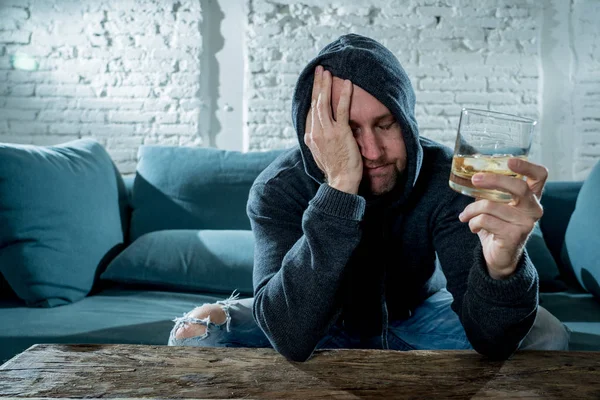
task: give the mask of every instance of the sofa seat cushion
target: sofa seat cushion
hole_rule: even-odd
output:
[[[231,151],[212,148],[200,148],[154,145],[144,145],[139,148],[135,180],[133,186],[130,243],[146,233],[160,230],[173,229],[250,229],[250,223],[246,213],[246,205],[250,188],[258,174],[276,158],[283,150],[245,152]]]
[[[196,306],[225,299],[227,296],[156,291],[145,289],[132,289],[116,285],[91,296],[87,297],[76,303],[50,309],[28,308],[15,301],[4,300],[0,301],[0,320],[2,324],[0,331],[0,364],[16,354],[37,343],[101,343],[166,345],[170,331],[174,324],[172,320],[188,312]]]
[[[53,146],[16,145],[0,144],[0,270],[8,283],[20,299],[30,306],[53,307],[75,302],[85,297],[91,290],[98,272],[106,262],[118,252],[124,240],[124,225],[120,193],[125,192],[122,179],[109,155],[100,143],[92,139],[81,139]]]
[[[185,291],[230,293],[235,290],[241,294],[253,294],[252,276],[254,249],[254,237],[251,230],[164,230],[145,234],[134,241],[109,264],[100,279],[128,284],[147,284],[165,288]]]
[[[600,303],[592,294],[570,289],[564,292],[548,293],[540,293],[540,305],[544,307],[568,327],[572,330],[569,347],[570,350],[577,351],[600,351]]]
[[[563,259],[572,269],[580,285],[586,290],[600,299],[600,162],[598,162],[585,180],[579,192],[574,210],[567,227],[563,249]]]

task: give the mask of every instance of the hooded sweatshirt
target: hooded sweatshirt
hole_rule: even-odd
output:
[[[514,274],[502,281],[489,277],[479,238],[457,217],[473,199],[450,189],[448,183],[452,158],[451,149],[419,135],[418,125],[414,115],[415,96],[411,81],[393,53],[373,39],[355,34],[346,34],[324,47],[300,74],[293,93],[292,116],[300,144],[282,154],[257,177],[250,191],[247,210],[256,241],[253,277],[254,293],[253,316],[275,349],[287,358],[296,361],[306,361],[334,324],[377,348],[387,349],[387,329],[389,321],[407,319],[426,298],[445,286],[453,296],[452,309],[456,312],[474,349],[494,359],[506,359],[516,350],[535,320],[538,302],[538,275],[525,251]],[[309,149],[304,143],[305,121],[310,108],[314,69],[320,64],[334,76],[350,80],[376,98],[390,110],[401,126],[407,154],[406,167],[393,190],[382,196],[355,195],[337,190],[327,184]]]

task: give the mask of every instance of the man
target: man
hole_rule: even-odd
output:
[[[342,36],[322,49],[300,74],[293,96],[293,118],[300,144],[277,159],[258,176],[251,190],[247,210],[255,237],[254,298],[241,300],[234,298],[200,307],[177,319],[169,341],[170,345],[273,347],[288,359],[304,362],[316,348],[339,347],[393,349],[473,349],[493,359],[505,359],[518,349],[567,349],[569,333],[561,323],[538,304],[538,276],[523,246],[542,212],[539,201],[548,171],[542,166],[512,158],[509,168],[528,177],[526,181],[494,174],[478,174],[473,177],[474,186],[511,192],[514,200],[508,204],[472,199],[451,190],[448,185],[452,150],[420,136],[414,114],[415,97],[410,80],[394,55],[379,43],[367,37],[351,34]]]

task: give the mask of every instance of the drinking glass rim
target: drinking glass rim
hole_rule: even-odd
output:
[[[512,114],[494,111],[465,107],[463,107],[461,111],[461,116],[465,111],[470,112],[490,114],[492,116],[503,116],[508,117],[512,120],[519,122],[530,123],[533,125],[537,125],[537,120]]]

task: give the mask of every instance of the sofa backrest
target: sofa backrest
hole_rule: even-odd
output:
[[[558,265],[561,265],[561,250],[563,246],[565,234],[570,217],[574,210],[577,197],[583,183],[582,181],[548,181],[541,202],[544,208],[544,215],[540,222],[540,227],[547,245]],[[254,169],[250,171],[252,176],[258,175],[263,166],[264,161],[269,162],[283,152],[282,150],[271,150],[261,154],[250,153],[246,154],[217,150],[224,158],[226,153],[230,153],[231,161],[236,165],[221,165],[224,171],[230,170],[234,171],[246,160],[265,157],[262,163],[250,163]],[[203,164],[209,161],[200,159],[201,153],[205,153],[205,149],[198,149],[189,153],[185,150],[179,151],[172,148],[154,147],[152,151],[157,152],[165,151],[167,159],[171,158],[170,162],[175,162],[180,154],[196,155],[199,164]],[[124,176],[123,177],[128,199],[128,212],[130,218],[133,208],[133,201],[134,185],[137,174]],[[186,171],[178,179],[194,181],[194,171]],[[154,159],[152,167],[167,174],[167,170],[161,170],[158,159]],[[227,203],[228,207],[241,207],[245,213],[245,204]],[[232,225],[220,225],[219,229],[232,229]],[[241,209],[235,210],[229,209],[238,215]],[[128,237],[128,231],[125,236]],[[207,151],[211,152],[215,149]]]
[[[569,267],[563,266],[561,260],[561,253],[568,224],[572,214],[575,208],[576,200],[583,183],[582,181],[547,181],[542,197],[541,202],[544,209],[544,214],[539,223],[546,243],[550,251],[558,266],[564,271]]]
[[[169,229],[235,229],[250,229],[250,223],[246,213],[246,205],[250,188],[259,173],[287,149],[277,150],[242,152],[208,148],[150,145],[140,146],[138,154],[138,163],[133,181],[129,177],[131,215],[128,238],[131,243],[145,233]]]

